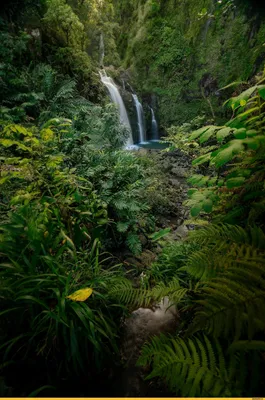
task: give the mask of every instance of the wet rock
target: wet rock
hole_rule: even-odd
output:
[[[166,161],[165,160],[162,164],[163,169],[167,172],[171,170],[172,166],[170,162]]]
[[[139,353],[141,348],[144,343],[150,336],[157,335],[163,332],[173,332],[176,328],[178,316],[177,310],[173,303],[170,303],[169,299],[166,297],[152,308],[140,308],[134,311],[129,318],[126,319],[125,324],[125,331],[123,351],[123,356],[126,361],[135,360],[139,357]]]
[[[143,234],[140,234],[139,237],[139,239],[143,247],[147,245],[148,241],[147,237]]]
[[[143,269],[143,266],[141,262],[137,259],[133,257],[129,257],[124,260],[124,262],[125,266],[137,268],[135,269],[139,270]]]
[[[175,331],[178,321],[178,314],[175,306],[170,303],[169,299],[166,297],[152,308],[140,308],[134,311],[129,318],[126,319],[124,328],[124,338],[121,350],[123,360],[125,364],[125,368],[122,373],[121,381],[123,386],[124,397],[131,397],[140,396],[141,393],[148,393],[148,383],[144,379],[145,375],[143,368],[137,367],[136,363],[139,357],[141,349],[145,342],[152,336],[157,335],[163,332],[173,333]]]
[[[171,179],[169,180],[171,184],[172,185],[177,188],[180,188],[181,187],[181,183],[176,179]]]
[[[138,151],[138,155],[142,155],[145,156],[148,154],[148,149],[140,148]]]
[[[173,169],[172,167],[171,173],[176,176],[178,177],[185,178],[189,175],[188,174],[187,170],[181,167],[174,167]]]
[[[180,225],[174,233],[175,233],[175,237],[181,239],[187,236],[188,235],[188,231],[189,231],[186,225]]]
[[[154,262],[156,258],[156,254],[153,252],[149,250],[144,250],[146,251],[143,251],[140,258],[143,265],[147,267],[150,267],[153,262]]]

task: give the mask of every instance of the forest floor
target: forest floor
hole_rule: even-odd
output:
[[[111,393],[107,395],[122,397],[160,397],[173,395],[170,393],[165,393],[165,386],[158,380],[145,380],[148,371],[136,366],[136,363],[143,345],[148,338],[163,332],[173,332],[178,322],[178,316],[174,307],[168,308],[167,299],[151,308],[140,308],[133,311],[130,317],[125,320],[123,327],[123,331],[121,343],[121,362],[122,366],[112,370],[108,379],[111,384],[109,389]],[[159,229],[170,228],[170,233],[162,240],[170,242],[181,239],[187,236],[188,232],[193,226],[185,223],[189,217],[189,210],[183,205],[183,201],[186,199],[188,186],[186,181],[191,165],[191,159],[179,150],[168,152],[164,151],[141,149],[138,156],[145,155],[154,158],[160,174],[160,178],[163,182],[162,195],[164,194],[166,198],[167,206],[161,209],[157,215],[157,225]],[[128,266],[144,273],[156,259],[162,248],[160,244],[155,244],[148,245],[143,236],[143,253],[138,257],[130,255],[124,259]]]

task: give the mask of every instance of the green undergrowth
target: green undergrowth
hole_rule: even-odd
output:
[[[155,282],[153,289],[145,289],[150,297],[161,296],[168,296],[179,311],[179,323],[173,336],[162,335],[154,338],[143,347],[138,365],[151,368],[146,379],[163,378],[174,394],[184,396],[239,396],[260,395],[264,390],[264,364],[263,355],[265,344],[263,315],[265,306],[264,265],[265,248],[264,221],[264,77],[256,79],[256,84],[228,100],[225,105],[232,111],[232,118],[223,126],[207,125],[193,131],[196,121],[179,127],[171,127],[170,134],[172,145],[176,147],[180,146],[185,152],[196,154],[193,164],[196,172],[188,180],[193,187],[188,191],[189,199],[185,202],[191,211],[191,221],[200,226],[189,234],[186,240],[166,245],[151,269],[146,281],[146,285]],[[129,302],[134,298],[133,289],[125,300]]]

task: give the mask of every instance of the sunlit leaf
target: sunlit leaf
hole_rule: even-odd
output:
[[[82,302],[88,299],[91,295],[93,291],[93,289],[91,288],[86,288],[78,290],[72,294],[66,297],[69,299],[73,301],[77,301]]]

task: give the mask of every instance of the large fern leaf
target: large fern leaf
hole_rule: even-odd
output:
[[[235,260],[234,265],[231,265],[228,270],[219,275],[218,277],[208,281],[202,289],[200,300],[195,301],[198,305],[190,331],[194,332],[202,329],[212,334],[217,337],[221,336],[229,338],[232,334],[236,340],[246,333],[250,340],[256,332],[265,329],[265,322],[264,318],[265,312],[265,281],[264,258],[250,257],[244,257],[241,259]]]
[[[147,379],[158,377],[164,378],[171,390],[176,392],[176,395],[180,395],[185,397],[208,396],[212,396],[216,397],[223,396],[231,396],[231,392],[229,380],[235,372],[235,368],[229,368],[229,364],[225,359],[222,349],[217,340],[211,343],[207,336],[200,338],[195,337],[185,340],[178,338],[167,337],[162,335],[152,339],[152,341],[144,346],[138,364],[141,366],[152,365],[152,372],[148,375]]]

